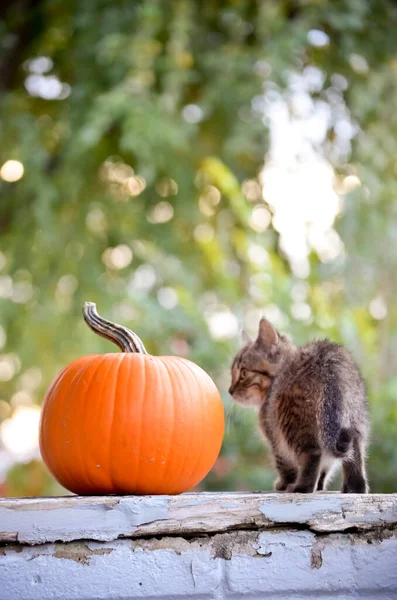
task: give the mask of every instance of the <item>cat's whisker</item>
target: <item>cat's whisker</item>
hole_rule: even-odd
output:
[[[226,413],[225,426],[225,432],[229,433],[230,428],[233,422],[233,415],[234,407],[232,404],[230,407],[229,406],[225,412]]]

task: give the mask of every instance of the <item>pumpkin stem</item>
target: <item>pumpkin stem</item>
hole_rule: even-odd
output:
[[[99,316],[96,309],[96,304],[92,302],[85,302],[83,309],[83,316],[85,321],[94,332],[100,336],[113,342],[118,345],[122,352],[134,352],[148,354],[141,340],[136,334],[126,327],[108,321]]]

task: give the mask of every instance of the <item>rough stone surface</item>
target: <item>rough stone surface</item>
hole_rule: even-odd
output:
[[[312,496],[249,494],[192,494],[175,497],[121,498],[71,498],[18,500],[0,500],[0,529],[3,541],[0,547],[0,600],[131,600],[145,598],[168,600],[177,599],[301,599],[330,598],[334,599],[365,598],[388,600],[397,597],[397,496],[344,496],[337,494],[317,494]]]
[[[204,493],[175,496],[121,497],[87,497],[71,496],[59,498],[0,499],[0,543],[17,541],[32,544],[83,539],[109,541],[124,537],[138,537],[154,535],[170,535],[220,532],[232,529],[261,529],[298,524],[319,532],[343,531],[355,527],[359,529],[370,529],[376,526],[389,526],[397,523],[397,495],[345,495],[330,493],[313,494]]]

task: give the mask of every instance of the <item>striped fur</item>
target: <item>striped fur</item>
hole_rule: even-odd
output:
[[[337,462],[342,462],[344,479],[342,492],[365,493],[368,489],[365,466],[365,456],[369,432],[369,417],[364,384],[357,366],[348,351],[343,347],[326,340],[312,342],[302,347],[297,347],[284,336],[280,335],[267,320],[261,319],[256,341],[248,341],[235,358],[232,365],[232,381],[229,391],[235,401],[244,404],[258,407],[260,427],[272,448],[279,477],[274,488],[280,491],[311,492],[325,487],[327,477]]]

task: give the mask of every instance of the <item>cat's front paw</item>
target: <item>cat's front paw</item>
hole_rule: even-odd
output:
[[[313,493],[314,489],[313,490],[313,486],[309,486],[305,484],[293,483],[294,484],[289,484],[286,489],[286,492],[291,493]]]
[[[288,486],[288,485],[285,481],[281,479],[277,479],[274,484],[274,490],[279,492],[286,491]]]
[[[367,483],[363,477],[357,477],[344,482],[342,489],[342,493],[350,493],[365,494],[369,492],[369,488]]]

